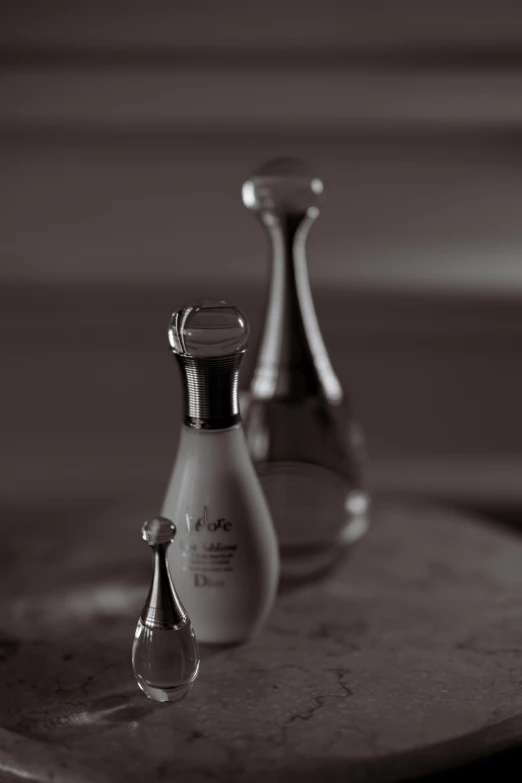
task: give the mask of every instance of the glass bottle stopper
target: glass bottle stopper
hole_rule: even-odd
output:
[[[132,652],[133,669],[139,687],[151,699],[157,701],[175,701],[183,698],[192,686],[198,674],[200,660],[196,638],[190,621],[177,595],[170,575],[166,551],[176,535],[176,528],[171,521],[163,517],[157,517],[143,524],[142,537],[152,548],[154,556],[154,573],[147,598],[137,625]]]
[[[324,188],[323,182],[302,160],[295,158],[275,158],[265,162],[260,166],[247,178],[242,187],[242,198],[244,206],[257,213],[294,214],[306,215],[310,218],[315,218],[319,212],[319,206]]]
[[[204,299],[190,303],[173,314],[169,331],[169,343],[174,353],[197,358],[221,357],[244,351],[248,340],[248,326],[245,316],[238,308],[223,301],[208,300]]]

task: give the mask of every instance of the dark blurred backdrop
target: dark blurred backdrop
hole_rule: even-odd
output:
[[[522,219],[522,6],[505,0],[297,2],[77,2],[20,0],[0,3],[0,227],[2,382],[0,496],[57,499],[140,493],[159,503],[176,447],[179,392],[165,343],[169,313],[192,295],[229,298],[246,308],[255,333],[260,327],[268,270],[266,238],[240,202],[241,183],[249,171],[270,155],[296,155],[308,159],[325,181],[325,205],[309,239],[309,268],[322,326],[334,363],[368,433],[371,480],[378,489],[419,493],[499,510],[522,505]]]

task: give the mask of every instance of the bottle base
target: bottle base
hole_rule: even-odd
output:
[[[352,517],[340,532],[337,538],[328,545],[316,545],[292,547],[283,545],[280,549],[280,582],[283,587],[287,585],[296,583],[319,577],[329,570],[339,557],[343,555],[365,535],[369,527],[369,519],[366,513]]]
[[[137,677],[136,679],[139,687],[150,700],[158,702],[174,702],[183,699],[192,687],[193,681],[176,686],[169,687],[155,686]]]

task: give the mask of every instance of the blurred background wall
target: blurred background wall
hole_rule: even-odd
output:
[[[103,474],[104,492],[120,491],[145,475],[138,459],[117,479],[122,450],[135,432],[135,448],[159,451],[162,470],[150,469],[161,485],[171,455],[170,366],[166,369],[163,339],[168,312],[193,293],[240,297],[258,330],[268,269],[266,241],[240,201],[241,182],[267,156],[292,154],[308,159],[325,181],[326,203],[309,239],[309,269],[324,330],[334,361],[368,431],[374,481],[382,486],[501,504],[522,502],[522,418],[520,414],[522,322],[522,6],[506,0],[445,0],[225,2],[81,2],[19,0],[0,4],[0,262],[2,341],[6,357],[2,422],[7,454],[1,491],[58,494],[61,484],[86,493]],[[94,463],[105,467],[83,479]]]
[[[344,285],[502,289],[522,288],[520,203],[522,194],[520,128],[522,117],[522,11],[519,3],[494,0],[428,2],[424,0],[358,1],[205,2],[79,2],[22,0],[3,3],[0,44],[3,67],[0,104],[1,168],[5,202],[1,209],[2,274],[11,278],[62,280],[170,281],[203,274],[250,280],[264,276],[265,248],[258,230],[240,204],[240,185],[247,172],[267,155],[291,153],[307,156],[325,178],[327,199],[321,219],[311,235],[310,269],[315,280]]]

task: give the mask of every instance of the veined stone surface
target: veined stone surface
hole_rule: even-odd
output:
[[[397,503],[377,505],[373,527],[353,552],[324,579],[280,594],[267,627],[245,646],[202,650],[201,676],[183,701],[165,705],[150,703],[135,685],[130,657],[134,629],[149,585],[151,563],[139,535],[141,522],[152,513],[138,504],[114,502],[43,509],[3,509],[0,561],[0,779],[68,783],[200,782],[253,783],[267,776],[276,781],[390,781],[444,769],[513,745],[522,735],[522,542],[511,534],[449,509]]]

